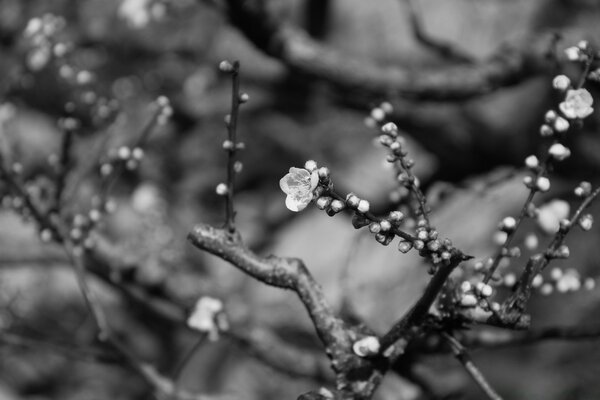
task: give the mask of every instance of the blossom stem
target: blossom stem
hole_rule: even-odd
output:
[[[234,61],[230,72],[232,80],[231,105],[231,111],[228,119],[226,122],[229,143],[233,144],[227,150],[228,154],[227,165],[227,191],[225,200],[226,214],[226,227],[231,232],[235,231],[235,217],[236,213],[234,207],[234,195],[235,177],[236,173],[235,168],[237,145],[236,139],[237,133],[237,123],[240,103],[239,82],[239,71],[240,65],[239,61]]]

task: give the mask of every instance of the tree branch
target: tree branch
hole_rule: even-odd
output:
[[[450,346],[456,358],[462,363],[464,367],[481,389],[482,389],[489,399],[494,400],[502,400],[501,396],[497,394],[493,388],[489,384],[479,369],[475,365],[467,352],[465,347],[455,338],[451,335],[443,331],[442,335]]]
[[[487,60],[471,65],[459,65],[409,71],[403,67],[378,65],[367,60],[354,59],[311,39],[309,35],[297,28],[281,23],[266,12],[261,0],[250,1],[228,0],[229,14],[230,19],[254,45],[267,54],[278,59],[292,69],[302,74],[329,82],[344,89],[357,89],[376,95],[396,96],[426,100],[464,100],[492,92],[499,88],[520,83],[550,68],[551,64],[547,63],[554,40],[551,36],[521,39],[518,44],[501,46],[495,54]]]

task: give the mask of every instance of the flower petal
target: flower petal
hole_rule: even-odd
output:
[[[301,210],[301,208],[299,208],[299,204],[301,204],[292,196],[287,196],[285,202],[286,207],[291,211],[296,212],[302,211]]]

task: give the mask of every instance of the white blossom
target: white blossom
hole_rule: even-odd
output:
[[[568,217],[570,212],[570,204],[563,200],[554,200],[540,207],[537,216],[537,222],[539,227],[547,234],[553,234],[557,232],[560,226],[560,221]]]
[[[593,98],[587,89],[580,88],[582,89],[568,90],[565,100],[559,104],[559,108],[565,117],[572,119],[579,118],[584,118],[590,115],[593,111],[592,104],[593,106]]]
[[[317,171],[313,169],[312,173],[305,169],[292,167],[289,171],[280,181],[280,189],[287,195],[285,203],[287,208],[292,211],[297,212],[302,211],[313,199],[315,190],[319,180]]]

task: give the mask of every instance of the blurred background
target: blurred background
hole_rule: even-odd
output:
[[[74,142],[73,170],[65,184],[70,213],[86,213],[99,184],[95,166],[109,149],[133,143],[154,113],[153,102],[161,94],[170,98],[174,113],[169,123],[154,130],[144,147],[145,157],[139,168],[124,173],[111,192],[117,209],[100,225],[100,231],[122,256],[119,273],[143,295],[140,302],[103,278],[92,280],[115,330],[141,359],[147,360],[185,389],[244,399],[291,399],[330,380],[291,376],[259,360],[233,335],[225,335],[217,342],[202,341],[199,334],[185,328],[185,315],[202,295],[223,300],[233,331],[244,334],[259,326],[282,341],[325,360],[309,319],[294,294],[263,286],[221,261],[189,246],[185,237],[196,222],[223,224],[224,206],[214,187],[225,179],[226,158],[220,146],[226,135],[223,118],[229,112],[231,80],[217,68],[223,59],[241,61],[241,88],[251,99],[241,110],[238,135],[245,144],[236,195],[238,226],[247,244],[261,253],[303,258],[336,308],[351,307],[375,332],[382,333],[407,310],[421,292],[428,277],[426,264],[415,254],[401,255],[394,246],[383,247],[351,227],[349,216],[330,217],[312,207],[296,215],[286,209],[278,180],[293,166],[301,167],[308,158],[330,168],[337,189],[342,193],[352,191],[369,200],[377,213],[392,209],[400,200],[392,170],[385,164],[385,151],[373,142],[377,132],[363,123],[372,108],[389,99],[395,108],[392,118],[405,133],[415,168],[433,208],[433,224],[462,250],[479,260],[494,253],[493,235],[502,217],[517,214],[527,194],[520,169],[526,156],[542,148],[538,131],[545,112],[561,98],[550,83],[558,72],[577,78],[578,68],[561,63],[492,93],[460,101],[417,101],[386,94],[350,91],[294,71],[258,49],[228,20],[226,5],[219,1],[171,0],[132,0],[38,1],[0,0],[0,142],[4,156],[23,165],[23,175],[43,189],[49,156],[60,149],[60,117],[72,116],[82,123]],[[0,210],[0,399],[139,399],[152,397],[145,383],[95,342],[95,326],[85,307],[72,269],[58,247],[40,242],[36,226],[8,208]],[[591,0],[441,0],[405,1],[265,0],[266,11],[278,21],[304,29],[313,39],[354,59],[415,71],[440,69],[465,62],[446,57],[416,38],[410,15],[415,11],[426,34],[450,44],[476,63],[497,54],[504,43],[518,44],[547,33],[560,33],[559,51],[585,38],[593,44],[600,34],[600,2]],[[504,399],[599,399],[600,348],[598,342],[578,340],[474,351],[472,357]],[[557,168],[552,189],[538,204],[559,198],[576,205],[572,190],[583,179],[598,185],[600,166],[599,114],[595,113],[568,140],[574,156]],[[530,308],[534,327],[592,325],[598,321],[600,298],[598,290],[533,296]],[[424,356],[417,364],[441,398],[479,399],[482,395],[452,355]],[[555,266],[594,280],[599,274],[600,232],[595,226],[590,232],[574,231],[567,240],[572,256]],[[376,399],[425,399],[416,384],[390,374],[377,394]],[[35,17],[49,25],[50,48],[26,33]],[[177,310],[156,316],[143,305],[146,297],[157,297]],[[543,245],[551,238],[533,222],[527,224],[519,241],[533,231]],[[504,271],[519,271],[528,256],[526,252]],[[596,97],[598,85],[588,87]]]

